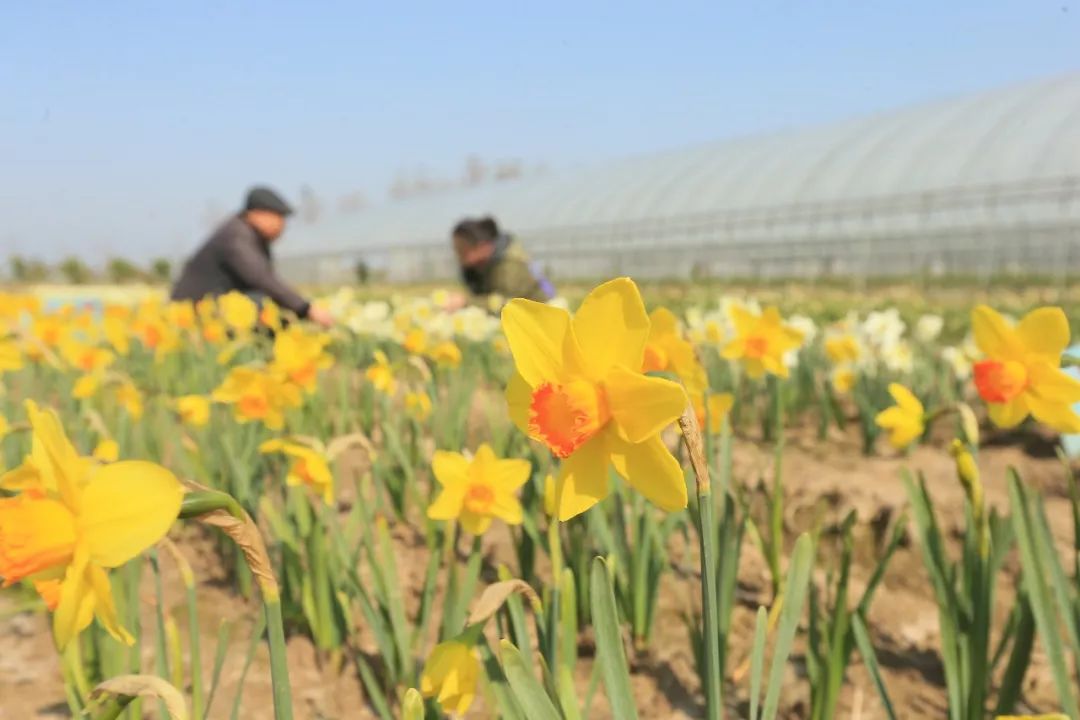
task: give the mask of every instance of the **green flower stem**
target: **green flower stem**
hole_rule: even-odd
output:
[[[117,720],[129,705],[133,702],[135,698],[131,696],[120,696],[111,699],[105,704],[95,717],[94,720]]]
[[[549,667],[554,671],[559,667],[558,659],[559,643],[560,594],[563,566],[563,559],[561,545],[561,522],[559,518],[563,488],[562,480],[556,480],[555,514],[549,518],[548,532],[549,552],[552,565],[552,583],[550,587],[550,601],[548,609],[548,624],[546,637],[548,646],[547,659]]]
[[[246,518],[246,514],[238,502],[230,495],[223,492],[211,490],[202,490],[185,494],[179,515],[179,519],[192,519],[219,510],[224,510],[234,517],[242,520]]]
[[[291,694],[280,600],[276,592],[272,596],[264,590],[264,604],[267,622],[268,641],[270,654],[271,672],[275,716],[275,720],[292,720],[293,714]]]
[[[275,720],[292,720],[293,712],[279,591],[274,578],[260,576],[259,584],[263,597],[266,616],[275,714]],[[239,520],[250,523],[251,519],[232,495],[217,491],[197,491],[185,495],[179,516],[186,519],[195,518],[216,511],[223,510]]]
[[[723,716],[722,683],[720,666],[719,607],[717,584],[716,542],[717,538],[714,503],[702,436],[693,408],[689,406],[678,421],[696,479],[696,490],[699,520],[698,525],[700,566],[702,582],[702,594],[704,650],[704,673],[703,682],[706,698],[706,717],[710,720],[720,720]]]

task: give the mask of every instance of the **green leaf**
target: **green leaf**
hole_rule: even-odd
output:
[[[258,615],[252,630],[252,634],[240,675],[237,681],[237,689],[233,704],[231,716],[232,720],[239,720],[244,683],[258,647],[265,633],[266,627],[266,616],[261,611]]]
[[[559,640],[558,663],[556,682],[561,709],[568,720],[576,720],[578,716],[578,701],[575,691],[573,671],[577,658],[577,647],[578,627],[575,585],[573,572],[568,568],[563,568],[559,598],[559,608],[560,614],[558,636]]]
[[[756,618],[754,640],[751,653],[750,696],[750,720],[758,720],[758,708],[760,700],[765,650],[767,636],[768,612],[764,606],[759,606]]]
[[[1035,624],[1030,602],[1022,593],[1018,599],[1017,610],[1018,619],[1013,634],[1013,641],[1009,659],[1000,683],[998,694],[998,703],[994,716],[1011,714],[1021,693],[1024,676],[1030,663],[1035,637]]]
[[[529,720],[562,720],[558,711],[543,687],[529,671],[518,649],[504,639],[500,644],[503,670],[518,703]]]
[[[790,563],[782,597],[783,604],[781,609],[765,701],[763,711],[763,720],[774,720],[777,714],[786,664],[790,653],[807,594],[814,557],[814,549],[813,542],[807,534],[803,533],[796,542]]]
[[[607,696],[612,709],[613,716],[622,720],[635,720],[637,716],[630,684],[629,671],[624,653],[614,594],[605,562],[600,558],[594,558],[590,577],[593,621],[595,627],[597,648],[597,660],[600,664]]]
[[[232,623],[229,621],[222,621],[218,631],[217,643],[210,687],[208,693],[203,716],[205,718],[209,717],[210,709],[219,684],[221,672],[224,664],[232,629]]]
[[[1080,712],[1069,675],[1057,618],[1046,582],[1048,575],[1032,523],[1032,516],[1026,492],[1015,470],[1009,469],[1009,491],[1012,508],[1012,517],[1021,556],[1023,584],[1030,599],[1037,629],[1050,663],[1053,678],[1063,710],[1074,720],[1080,719]]]
[[[870,676],[886,714],[890,720],[897,720],[885,685],[870,636],[862,612],[855,612],[852,616],[852,628],[855,640],[867,671]]]

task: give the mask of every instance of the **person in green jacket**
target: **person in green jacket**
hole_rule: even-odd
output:
[[[493,217],[484,218],[463,220],[454,227],[452,234],[453,246],[459,261],[462,280],[469,292],[470,298],[459,297],[451,301],[452,305],[459,306],[469,303],[490,307],[494,296],[504,301],[513,298],[524,298],[540,302],[548,302],[555,294],[554,288],[535,263],[531,261],[519,240],[501,231]]]

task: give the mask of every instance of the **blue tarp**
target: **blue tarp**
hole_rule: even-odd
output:
[[[1072,434],[1068,435],[1062,435],[1061,442],[1064,450],[1068,456],[1073,458],[1080,457],[1080,434]],[[1074,378],[1080,379],[1080,368],[1074,367],[1068,367],[1063,370]],[[1066,354],[1075,357],[1080,357],[1080,345],[1074,345],[1066,350]],[[1074,410],[1080,413],[1080,402],[1074,405]]]

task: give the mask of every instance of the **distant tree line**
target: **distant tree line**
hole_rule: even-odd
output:
[[[69,256],[53,266],[39,259],[16,255],[9,258],[7,274],[12,282],[23,284],[39,283],[50,281],[78,285],[100,282],[108,282],[114,284],[147,283],[168,283],[172,277],[172,262],[164,258],[155,259],[147,265],[142,266],[124,258],[110,258],[102,268],[93,268],[79,257]]]

